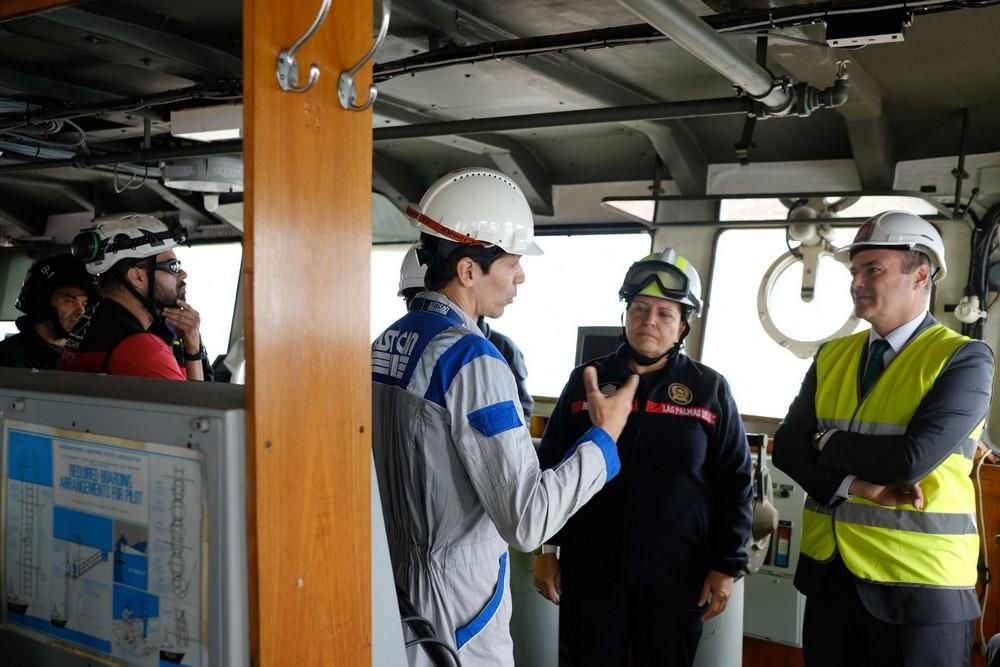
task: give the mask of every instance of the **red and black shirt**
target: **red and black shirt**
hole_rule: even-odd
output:
[[[187,380],[186,371],[179,362],[173,350],[174,335],[163,325],[154,326],[149,330],[144,329],[140,322],[122,305],[111,299],[103,299],[89,314],[84,316],[69,337],[62,357],[61,366],[62,370],[182,380]]]

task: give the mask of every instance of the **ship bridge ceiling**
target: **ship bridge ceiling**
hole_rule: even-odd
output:
[[[652,0],[508,0],[503,3],[443,0],[394,0],[388,38],[376,56],[375,77],[380,92],[373,113],[374,188],[400,209],[448,169],[472,165],[500,168],[521,184],[541,226],[617,221],[598,204],[606,193],[644,195],[658,179],[665,194],[704,194],[710,163],[853,160],[864,189],[890,189],[898,161],[953,156],[963,149],[970,154],[1000,151],[1000,73],[990,27],[1000,24],[1000,8],[987,3],[926,1],[899,6],[876,2],[827,2]],[[239,157],[240,141],[197,142],[171,135],[171,111],[240,103],[242,95],[240,0],[96,0],[33,15],[0,21],[0,215],[4,237],[24,238],[42,235],[51,216],[90,217],[129,210],[177,215],[204,237],[229,233],[227,209],[241,203],[240,189],[230,182],[216,201],[200,192],[164,186],[165,171],[179,159]],[[824,90],[833,86],[839,62],[847,59],[848,101],[801,116],[759,118],[747,136],[747,98],[738,98],[733,83],[627,6],[655,5],[682,2],[749,63],[760,57],[760,38],[766,35],[766,67],[771,73]],[[326,72],[318,85],[336,85],[336,72]],[[833,49],[826,40],[839,34],[846,47]],[[749,150],[739,155],[735,145],[750,138]],[[850,43],[874,39],[862,49]]]

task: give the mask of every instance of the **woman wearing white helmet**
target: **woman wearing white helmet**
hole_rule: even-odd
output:
[[[397,587],[437,629],[439,639],[460,655],[463,665],[512,667],[513,650],[509,627],[511,609],[507,555],[508,544],[525,552],[535,548],[617,473],[618,459],[614,442],[628,414],[634,382],[615,398],[605,399],[593,384],[590,397],[594,427],[583,435],[558,471],[541,472],[521,411],[515,382],[507,363],[476,325],[480,316],[499,317],[525,278],[519,264],[520,255],[540,253],[534,242],[531,212],[518,186],[501,173],[482,169],[466,169],[446,175],[431,187],[418,206],[407,210],[415,226],[422,230],[420,259],[427,267],[426,288],[412,301],[409,312],[373,342],[373,450]],[[429,664],[422,648],[415,645],[408,654],[410,664]]]

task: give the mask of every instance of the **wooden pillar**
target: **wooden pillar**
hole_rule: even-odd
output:
[[[371,113],[344,112],[337,99],[337,77],[369,49],[372,32],[372,4],[367,0],[335,0],[324,24],[297,54],[301,82],[314,62],[323,71],[317,84],[305,94],[283,92],[278,85],[274,68],[279,50],[291,46],[314,21],[321,0],[244,0],[245,193],[244,284],[246,288],[248,516],[249,526],[251,651],[255,667],[314,665],[369,665],[371,652],[370,563],[370,428],[369,287],[372,140]],[[360,88],[367,92],[370,66]]]

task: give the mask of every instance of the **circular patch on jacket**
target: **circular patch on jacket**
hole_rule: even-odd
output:
[[[616,385],[608,383],[600,387],[600,391],[605,397],[609,397],[614,396],[617,392],[618,387]]]
[[[668,388],[668,397],[674,402],[681,405],[686,405],[691,402],[693,396],[691,390],[685,385],[678,383],[673,383]]]

